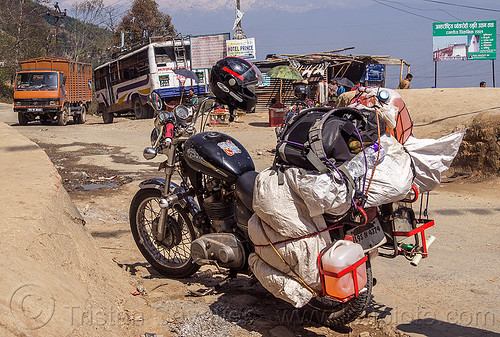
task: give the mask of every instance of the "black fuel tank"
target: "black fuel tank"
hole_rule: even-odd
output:
[[[186,141],[184,149],[184,159],[189,166],[196,170],[213,177],[227,181],[231,183],[236,181],[239,176],[246,172],[255,170],[254,164],[249,154],[243,146],[235,139],[227,135],[217,132],[209,132],[199,133],[191,137]]]

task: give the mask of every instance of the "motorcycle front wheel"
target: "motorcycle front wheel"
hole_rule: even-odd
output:
[[[361,293],[356,297],[345,303],[341,303],[325,297],[319,298],[314,298],[303,308],[311,319],[325,326],[332,328],[343,326],[353,321],[361,315],[368,305],[371,299],[373,284],[373,279],[371,269],[370,261],[366,261],[367,282],[365,286],[366,290]]]
[[[159,225],[161,209],[159,203],[161,196],[161,192],[156,189],[142,189],[137,192],[132,201],[129,214],[131,230],[135,241],[141,253],[152,266],[156,270],[167,277],[178,278],[183,278],[191,276],[199,269],[199,265],[193,263],[191,255],[191,243],[196,237],[196,233],[188,214],[180,205],[176,205],[167,210],[165,233],[166,231],[165,239],[161,242],[158,241],[155,234]]]

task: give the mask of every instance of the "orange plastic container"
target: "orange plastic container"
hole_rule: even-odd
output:
[[[320,271],[322,275],[322,279],[324,294],[337,299],[345,299],[354,295],[358,295],[360,290],[365,286],[367,281],[366,268],[366,258],[360,245],[347,240],[339,240],[322,254],[320,258]],[[353,278],[356,274],[356,280]]]

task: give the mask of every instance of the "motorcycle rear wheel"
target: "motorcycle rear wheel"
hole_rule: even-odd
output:
[[[326,297],[318,298],[314,298],[303,308],[311,319],[325,326],[332,328],[340,327],[352,322],[359,317],[370,303],[373,285],[373,280],[370,262],[366,261],[367,275],[366,291],[359,294],[359,296],[352,299],[345,303],[341,303],[330,299]]]
[[[142,254],[155,270],[168,277],[177,278],[185,278],[191,276],[201,267],[194,263],[191,256],[191,243],[196,237],[196,233],[188,214],[183,208],[177,205],[167,210],[169,225],[167,225],[167,236],[171,238],[171,243],[166,245],[166,243],[157,241],[153,233],[153,229],[158,223],[161,209],[159,203],[161,196],[161,192],[156,189],[141,189],[136,194],[131,203],[129,215],[131,230],[135,241]]]

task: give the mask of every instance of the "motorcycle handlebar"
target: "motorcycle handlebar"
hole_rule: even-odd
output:
[[[165,143],[170,144],[172,141],[173,135],[174,125],[172,122],[168,122],[165,126],[164,132],[165,142]]]
[[[164,138],[170,138],[170,140],[173,136],[173,133],[174,127],[173,123],[170,122],[166,124],[164,136],[166,137]]]

